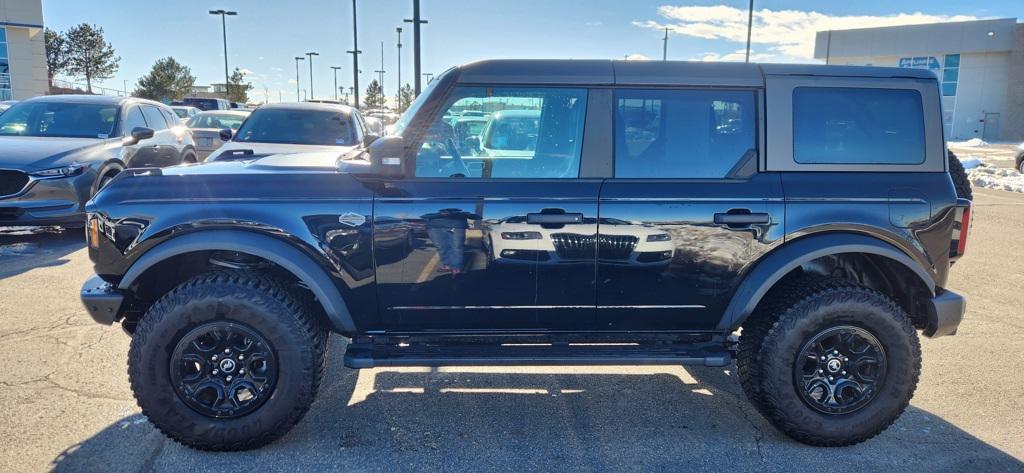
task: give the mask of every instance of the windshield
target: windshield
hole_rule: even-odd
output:
[[[195,129],[220,129],[229,128],[233,130],[238,130],[246,117],[241,115],[231,114],[200,114],[193,117],[187,122],[187,127]]]
[[[394,125],[391,134],[397,135],[401,135],[411,119],[416,115],[436,87],[438,83],[442,82],[443,78],[451,72],[454,68],[445,72],[439,77],[429,82],[427,86],[416,98],[403,114],[399,120]]]
[[[110,137],[113,133],[118,107],[113,104],[71,103],[49,102],[20,102],[0,115],[0,136],[72,137],[77,138],[99,138],[104,139]]]
[[[238,131],[234,140],[240,142],[279,143],[313,145],[329,145],[352,146],[358,144],[352,117],[339,112],[329,111],[272,109],[261,109],[252,113],[249,118]]]

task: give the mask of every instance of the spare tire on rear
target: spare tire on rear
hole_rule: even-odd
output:
[[[951,150],[948,151],[949,173],[953,181],[956,191],[958,197],[973,200],[973,195],[971,185],[965,169],[955,154]]]

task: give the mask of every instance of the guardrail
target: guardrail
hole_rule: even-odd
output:
[[[52,79],[51,94],[82,94],[87,93],[88,88],[85,82],[72,81],[61,79]],[[93,85],[92,90],[92,94],[122,97],[130,94],[120,89],[116,89]]]

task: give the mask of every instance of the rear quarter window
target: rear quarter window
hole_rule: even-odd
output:
[[[921,93],[916,90],[904,89],[831,87],[798,87],[793,89],[793,158],[799,164],[886,164],[911,165],[924,163],[926,157],[925,128]]]

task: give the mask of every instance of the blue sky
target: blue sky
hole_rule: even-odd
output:
[[[124,79],[131,85],[161,57],[172,56],[191,68],[199,84],[224,81],[220,20],[206,12],[221,8],[238,11],[240,15],[228,18],[229,65],[246,70],[255,89],[250,96],[260,101],[268,89],[270,101],[295,100],[295,56],[314,50],[321,54],[314,59],[314,87],[317,97],[333,96],[333,72],[328,66],[339,65],[338,85],[352,85],[352,59],[345,51],[352,48],[351,0],[174,0],[168,1],[106,0],[100,5],[79,0],[44,0],[44,19],[48,27],[63,30],[82,21],[102,26],[122,59],[118,75],[102,84],[120,90]],[[422,16],[430,22],[423,26],[423,71],[438,73],[452,65],[485,58],[661,58],[662,27],[671,27],[668,58],[682,60],[743,60],[747,0],[680,1],[616,0],[422,0]],[[905,1],[755,0],[755,23],[753,33],[753,58],[764,62],[812,61],[810,47],[816,30],[1018,16],[1021,0],[911,0]],[[396,27],[403,26],[402,81],[411,83],[413,68],[411,26],[401,21],[411,16],[412,0],[358,0],[361,83],[363,89],[381,65],[381,44],[384,40],[385,92],[392,95],[396,86]],[[300,87],[309,88],[309,65],[301,63]]]

